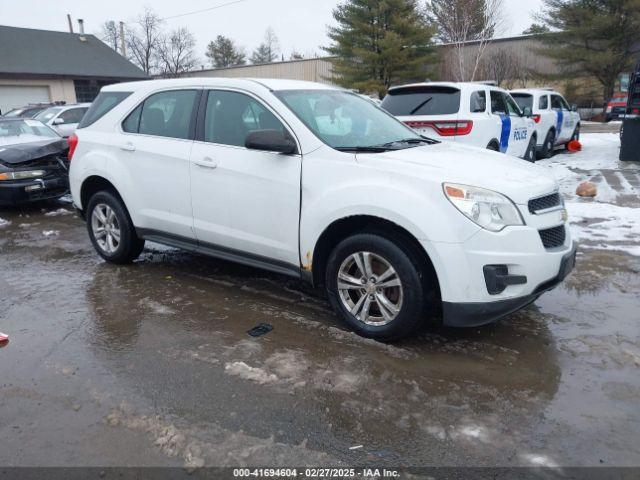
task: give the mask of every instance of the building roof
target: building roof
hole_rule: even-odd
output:
[[[143,79],[148,78],[145,73],[93,35],[12,27],[0,25],[0,74],[42,76],[87,77],[130,79]]]

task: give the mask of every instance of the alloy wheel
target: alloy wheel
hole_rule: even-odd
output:
[[[343,305],[356,319],[368,325],[377,326],[383,326],[393,321],[399,314],[402,307],[404,295],[402,282],[396,271],[388,261],[379,255],[365,251],[353,253],[345,259],[338,270],[337,286],[339,295]]]
[[[91,221],[93,235],[100,249],[109,254],[115,253],[120,244],[121,234],[120,227],[114,210],[108,204],[100,203],[93,210]]]

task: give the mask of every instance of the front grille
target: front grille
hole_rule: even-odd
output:
[[[552,194],[532,199],[528,202],[528,206],[530,214],[535,214],[540,211],[555,207],[561,205],[561,198],[560,194],[556,192]]]
[[[565,225],[559,226],[539,231],[540,237],[545,248],[547,249],[556,248],[564,245],[566,234]]]

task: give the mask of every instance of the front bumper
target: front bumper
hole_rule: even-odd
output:
[[[69,192],[69,184],[67,176],[51,176],[41,179],[13,181],[6,181],[0,182],[0,205],[14,205],[50,199],[58,198]]]
[[[443,325],[454,327],[473,327],[490,323],[519,310],[534,302],[539,296],[555,287],[566,278],[575,266],[577,244],[574,242],[570,251],[562,256],[559,269],[557,275],[541,283],[529,294],[518,297],[490,302],[473,302],[467,303],[443,302]]]

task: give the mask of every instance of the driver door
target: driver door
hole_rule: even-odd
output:
[[[300,184],[302,157],[298,154],[291,155],[246,149],[245,137],[251,130],[278,129],[287,130],[283,122],[258,99],[245,93],[229,90],[207,90],[204,96],[197,138],[191,153],[190,168],[194,229],[198,242],[220,254],[247,263],[258,263],[273,270],[300,268],[299,245]]]

